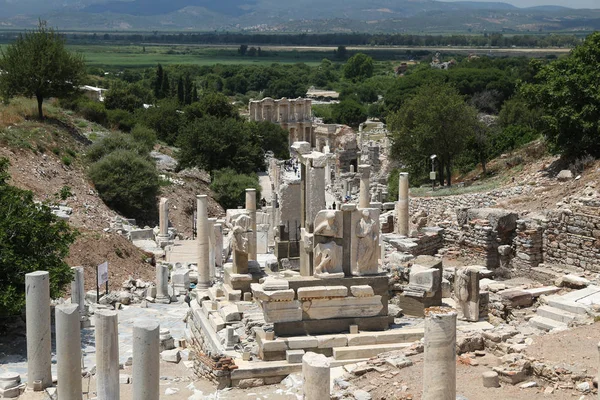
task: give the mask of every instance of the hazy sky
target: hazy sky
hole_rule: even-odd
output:
[[[518,7],[527,7],[543,5],[556,5],[568,7],[573,8],[585,8],[600,9],[600,0],[474,0],[472,1],[493,2],[503,2],[512,4]],[[459,1],[457,0],[442,0],[445,1]]]

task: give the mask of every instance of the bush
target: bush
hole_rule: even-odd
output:
[[[111,133],[89,147],[86,156],[87,160],[91,162],[96,162],[112,152],[119,150],[127,150],[135,153],[140,156],[148,158],[148,154],[152,147],[147,143],[136,141],[134,136],[118,132],[113,132]]]
[[[157,141],[157,136],[156,132],[152,129],[138,123],[131,131],[131,135],[134,140],[140,144],[141,144],[150,150],[153,149]]]
[[[82,116],[89,121],[97,123],[101,125],[106,126],[108,122],[108,114],[103,104],[96,102],[88,101],[80,105],[79,111]]]
[[[493,155],[499,155],[504,152],[512,150],[520,147],[538,138],[540,134],[535,130],[529,127],[512,125],[504,129],[493,138]]]
[[[70,166],[72,163],[72,158],[68,156],[63,156],[62,159],[63,164],[66,166]]]
[[[63,289],[72,281],[72,274],[70,266],[65,262],[70,246],[76,239],[77,232],[71,228],[67,222],[57,218],[48,207],[34,203],[32,193],[9,185],[5,182],[8,178],[8,160],[0,158],[0,209],[12,211],[0,213],[0,283],[0,315],[14,315],[19,313],[25,304],[25,274],[39,270],[48,271],[50,275],[50,293],[52,298],[61,297]]]
[[[249,188],[255,188],[257,191],[257,199],[261,199],[260,186],[257,174],[245,175],[247,174],[239,174],[231,168],[221,170],[216,171],[210,188],[214,193],[216,201],[225,209],[234,209],[245,204],[245,190]]]
[[[144,222],[152,222],[157,214],[156,198],[159,190],[159,179],[155,164],[135,151],[123,149],[119,149],[110,153],[90,166],[89,175],[99,193],[102,200],[110,207],[126,216]]]
[[[119,109],[114,110],[108,110],[108,123],[109,127],[120,130],[124,132],[128,132],[132,130],[136,123],[136,119],[132,114],[127,111]]]
[[[335,123],[344,124],[351,126],[356,127],[366,120],[367,114],[365,107],[357,101],[350,99],[343,100],[339,103],[332,106],[332,118]]]

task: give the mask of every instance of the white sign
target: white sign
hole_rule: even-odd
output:
[[[105,262],[97,266],[98,275],[97,273],[98,281],[98,288],[107,282],[108,282],[108,262]]]

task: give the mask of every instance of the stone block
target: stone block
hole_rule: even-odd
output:
[[[358,325],[350,325],[349,330],[350,334],[355,334],[355,335],[359,333]]]
[[[343,318],[323,320],[309,320],[274,323],[274,330],[278,336],[288,336],[315,335],[341,333],[347,334],[350,325],[358,325],[360,331],[382,331],[389,328],[390,323],[389,316],[381,316],[361,318]]]
[[[369,297],[374,296],[374,292],[372,287],[367,285],[359,285],[355,286],[351,286],[350,289],[351,292],[354,297]]]
[[[293,289],[282,290],[266,291],[264,290],[262,285],[254,283],[251,286],[252,293],[255,299],[262,301],[271,302],[286,301],[290,301],[294,300],[295,294]]]
[[[351,329],[351,334],[347,335],[348,345],[349,347],[353,346],[357,346],[368,345],[376,344],[376,337],[373,332],[357,333],[353,334]],[[356,331],[358,331],[358,325],[350,325],[356,327]]]
[[[266,323],[272,323],[282,322],[301,321],[302,319],[302,313],[301,302],[297,301],[281,302],[261,302],[261,303]]]
[[[527,292],[523,290],[509,290],[503,291],[498,293],[502,296],[502,302],[512,307],[532,307],[534,299],[531,293]]]
[[[556,177],[558,181],[568,181],[573,179],[573,175],[571,171],[567,169],[568,170],[561,170]]]
[[[442,274],[440,270],[435,268],[424,269],[422,270],[413,265],[410,273],[409,280],[411,286],[416,286],[423,289],[429,293],[433,293],[441,289]]]
[[[262,282],[262,287],[264,291],[269,291],[286,290],[290,288],[287,280],[273,278],[271,277],[266,277]]]
[[[304,356],[305,352],[304,350],[287,350],[286,353],[286,361],[291,364],[298,364],[302,362],[302,357]]]
[[[241,314],[239,310],[237,305],[233,304],[227,304],[219,309],[219,313],[225,322],[229,322],[240,321],[241,319]]]
[[[299,288],[297,292],[299,300],[314,299],[323,298],[346,297],[348,292],[348,288],[344,286],[317,286],[315,287],[307,287]]]
[[[286,338],[285,340],[287,343],[288,348],[292,350],[297,349],[304,349],[317,348],[318,344],[317,338],[313,336],[301,336],[299,337],[294,337]]]
[[[174,363],[178,363],[181,359],[180,351],[175,349],[173,350],[168,350],[161,352],[161,359],[166,362]]]
[[[356,317],[370,317],[378,315],[383,307],[381,300],[381,296],[373,296],[369,297],[351,297],[307,300],[302,302],[303,319],[316,319],[320,320],[325,319]]]
[[[234,302],[237,301],[241,301],[242,295],[242,291],[233,289],[230,285],[226,284],[223,284],[223,288],[224,296],[226,300]]]
[[[346,335],[324,335],[316,337],[318,343],[317,348],[322,349],[332,348],[337,347],[343,347],[347,346],[348,342]]]
[[[0,398],[18,398],[21,393],[21,389],[18,385],[17,387],[15,387],[4,389],[0,389]]]
[[[217,332],[225,328],[226,324],[224,320],[222,318],[218,313],[212,313],[208,318],[211,325],[214,331]]]

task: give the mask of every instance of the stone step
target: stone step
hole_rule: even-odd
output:
[[[564,323],[540,316],[535,316],[530,320],[530,324],[535,327],[542,330],[549,331],[558,328],[567,328],[567,325]]]
[[[560,309],[551,306],[545,305],[538,308],[536,312],[538,316],[550,319],[567,324],[583,317],[579,314],[576,314]]]
[[[333,358],[336,360],[344,360],[362,358],[370,358],[385,352],[404,349],[410,347],[413,343],[396,343],[394,344],[379,344],[359,346],[343,347],[339,347],[333,348]]]
[[[552,296],[548,297],[547,301],[550,306],[569,312],[582,315],[586,315],[588,309],[586,306],[570,300],[567,300],[559,296]]]
[[[600,287],[591,285],[583,289],[575,290],[564,295],[561,297],[565,300],[574,301],[578,301],[587,297],[600,293]]]

